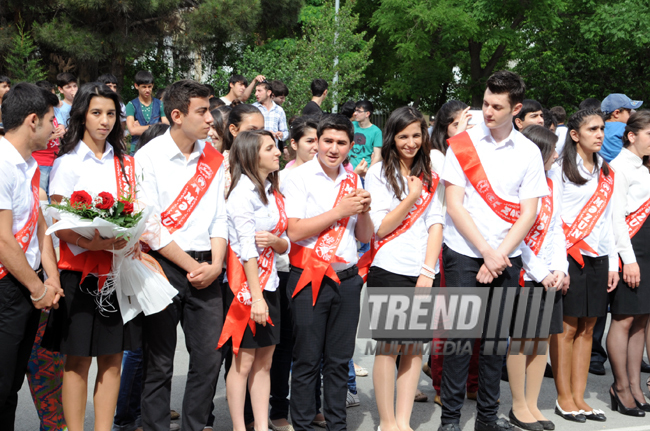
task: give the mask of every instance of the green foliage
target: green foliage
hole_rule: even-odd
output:
[[[16,26],[17,30],[13,37],[6,60],[8,72],[16,82],[26,81],[33,82],[44,79],[46,75],[43,67],[40,62],[40,60],[37,56],[37,48],[32,39],[30,32],[25,31],[24,24],[21,20]]]

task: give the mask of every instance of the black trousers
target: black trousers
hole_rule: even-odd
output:
[[[341,280],[340,286],[328,277],[324,277],[316,303],[313,305],[311,283],[302,289],[295,297],[291,298],[303,270],[292,268],[287,287],[287,295],[290,300],[293,319],[293,337],[294,341],[290,407],[293,427],[297,431],[313,430],[312,422],[317,413],[314,391],[320,377],[321,357],[323,361],[323,378],[324,400],[323,411],[329,431],[337,431],[346,430],[346,404],[349,361],[354,354],[356,333],[360,310],[360,294],[363,283],[362,278],[357,275]]]
[[[144,318],[143,331],[143,384],[141,408],[143,429],[147,431],[168,431],[170,427],[170,403],[174,356],[177,339],[177,326],[180,321],[184,332],[187,350],[190,356],[189,367],[182,408],[182,430],[187,431],[196,431],[203,430],[210,412],[221,362],[221,352],[217,347],[224,319],[221,288],[222,276],[218,277],[210,286],[204,289],[195,289],[186,278],[187,272],[154,251],[150,255],[159,262],[169,281],[180,292],[165,310]]]
[[[479,284],[475,278],[483,262],[482,258],[472,258],[453,251],[445,245],[443,249],[443,260],[446,283],[449,288],[458,287],[517,287],[522,263],[520,257],[510,258],[512,267],[506,268],[502,274],[489,285]],[[441,421],[443,425],[460,423],[460,412],[464,402],[466,386],[471,355],[467,354],[461,355],[453,354],[445,356],[442,374],[441,388],[442,410]],[[498,400],[500,396],[500,380],[503,363],[503,355],[486,355],[480,354],[479,361],[477,411],[477,419],[483,422],[493,422],[497,420],[498,408]],[[481,339],[481,349],[483,349],[485,340]],[[452,341],[468,341],[449,338]]]
[[[1,348],[0,357],[0,429],[4,431],[13,431],[19,391],[25,378],[29,359],[38,327],[41,312],[34,307],[31,300],[29,291],[14,278],[11,274],[7,274],[0,282],[0,344]]]

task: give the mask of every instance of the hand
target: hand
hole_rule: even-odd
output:
[[[556,280],[556,278],[555,274],[549,273],[542,281],[542,283],[541,283],[544,287],[546,291],[555,284]]]
[[[62,125],[58,125],[52,134],[50,139],[52,140],[60,138],[65,134],[65,127]]]
[[[141,256],[141,252],[142,250],[140,241],[138,241],[125,256],[131,256],[132,260],[140,260]]]
[[[211,285],[217,278],[221,273],[223,267],[212,264],[208,264],[207,262],[200,263],[198,268],[187,274],[187,278],[194,287],[198,289],[203,289]]]
[[[363,210],[363,204],[361,203],[362,199],[357,195],[358,191],[356,190],[349,194],[344,196],[341,200],[339,204],[336,208],[339,214],[338,219],[340,219],[361,213]]]
[[[267,319],[269,312],[268,306],[263,298],[254,303],[251,307],[251,319],[257,323],[262,325],[266,327]]]
[[[93,239],[88,242],[86,249],[91,251],[110,250],[120,250],[124,248],[127,244],[126,240],[122,238],[110,238],[104,239],[100,236],[99,231],[95,228],[95,233]]]
[[[283,139],[283,132],[281,131],[277,131],[275,132],[274,133],[274,134],[276,138],[276,139],[281,140]]]
[[[553,285],[558,291],[562,289],[564,284],[565,274],[561,271],[556,270],[552,273],[555,275],[555,282]]]
[[[617,271],[609,271],[608,274],[608,284],[607,293],[611,292],[616,288],[619,281],[619,275]]]
[[[479,283],[486,284],[490,284],[496,277],[495,278],[492,274],[488,269],[484,263],[480,268],[479,272],[477,274],[476,278]]]
[[[471,108],[472,107],[468,107],[461,112],[459,122],[457,129],[457,134],[459,134],[467,130],[468,123],[471,118],[472,118],[472,114],[468,113]]]
[[[429,288],[433,286],[434,279],[433,279],[421,274],[418,278],[416,284],[415,288],[420,288],[422,287]]]
[[[354,170],[354,173],[364,178],[368,170],[368,165],[365,159],[362,159],[361,161]]]
[[[363,206],[363,210],[360,212],[363,213],[367,212],[370,210],[371,200],[371,194],[367,190],[361,189],[357,189],[357,196],[361,198],[361,203]]]
[[[267,231],[260,231],[255,233],[255,241],[257,246],[261,248],[272,247],[276,244],[279,239],[279,237]]]
[[[409,176],[407,180],[408,191],[409,191],[408,195],[417,199],[421,194],[422,192],[422,181],[417,177],[413,176]]]
[[[31,297],[40,297],[43,293],[46,285],[47,287],[47,291],[45,297],[40,300],[33,303],[36,309],[43,310],[49,310],[51,307],[56,309],[59,307],[58,302],[61,297],[65,295],[60,285],[59,277],[53,277],[46,280],[42,288],[35,294],[32,293]]]
[[[564,279],[561,287],[563,295],[566,295],[570,285],[570,276],[567,274]]]
[[[506,267],[511,267],[512,265],[509,260],[508,255],[501,251],[490,248],[483,254],[484,264],[491,274],[493,278],[498,278]]]
[[[264,75],[257,75],[254,80],[258,82],[258,83],[262,83],[266,79]]]
[[[637,262],[629,264],[623,264],[623,281],[629,285],[633,289],[639,286],[640,280],[640,268]]]

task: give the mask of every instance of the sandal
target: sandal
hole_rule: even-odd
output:
[[[428,396],[420,391],[421,390],[417,390],[414,400],[416,402],[427,402],[428,400]]]
[[[355,362],[354,367],[356,376],[361,377],[369,376],[368,375],[368,370],[363,367],[358,365]]]

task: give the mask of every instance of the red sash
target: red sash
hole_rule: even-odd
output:
[[[459,163],[465,174],[474,188],[493,211],[498,216],[505,221],[512,224],[516,222],[520,214],[520,205],[517,203],[513,203],[500,198],[494,191],[483,168],[476,149],[467,132],[464,132],[449,139],[448,143],[451,147]]]
[[[58,264],[59,270],[67,270],[81,272],[82,276],[80,286],[88,274],[93,273],[98,274],[98,288],[101,290],[111,270],[113,254],[111,252],[103,250],[97,251],[86,251],[76,255],[71,251],[67,242],[61,240],[60,245],[60,258]],[[128,177],[128,182],[122,173],[122,169],[118,157],[114,157],[114,162],[117,185],[117,199],[125,199],[130,197],[133,185],[136,185],[134,159],[129,156],[124,156],[124,171]]]
[[[200,157],[197,166],[195,174],[185,185],[177,197],[167,209],[161,213],[161,221],[171,234],[182,228],[197,206],[200,201],[208,190],[210,185],[223,161],[223,156],[215,149],[210,145],[206,144]]]
[[[550,226],[553,210],[553,184],[551,179],[547,177],[547,183],[551,193],[541,199],[541,207],[534,223],[527,235],[524,239],[524,243],[532,250],[535,255],[539,254],[541,248]],[[525,271],[522,269],[520,273],[520,285],[524,287],[524,275]]]
[[[31,186],[33,194],[33,203],[28,220],[25,224],[14,236],[24,253],[27,251],[38,223],[40,198],[39,192],[40,178],[40,169],[37,167],[31,181]],[[0,279],[4,278],[9,272],[0,262]]]
[[[648,199],[635,211],[626,216],[625,220],[627,225],[630,238],[633,238],[638,232],[645,222],[647,218],[650,213],[650,199]]]
[[[250,317],[252,304],[251,300],[252,296],[247,281],[243,266],[236,254],[228,244],[227,257],[227,275],[230,287],[235,297],[230,305],[219,341],[218,349],[232,337],[233,351],[237,356],[247,324],[255,336],[256,330],[256,324]],[[257,261],[260,273],[259,278],[260,290],[264,290],[272,272],[274,257],[274,251],[272,247],[266,247],[261,253]],[[285,232],[288,225],[283,196],[279,193],[274,192],[276,202],[280,216],[278,223],[270,233],[278,236]],[[273,325],[271,318],[267,316],[267,323]]]
[[[429,187],[423,186],[420,197],[416,202],[399,226],[385,237],[379,238],[374,234],[371,243],[370,250],[363,255],[359,261],[359,274],[366,282],[370,267],[377,253],[385,244],[399,236],[411,228],[428,207],[434,195],[440,179],[438,175],[432,171],[432,188],[433,192],[429,192]],[[422,181],[423,177],[421,174],[420,178]]]
[[[609,176],[605,176],[601,167],[597,188],[594,194],[593,194],[577,216],[573,224],[569,226],[565,223],[563,223],[564,232],[566,237],[566,244],[567,254],[571,256],[584,268],[584,261],[580,252],[581,250],[592,253],[597,254],[583,239],[588,237],[605,210],[611,198],[614,182],[614,172],[610,170]]]
[[[332,262],[346,263],[344,260],[335,255],[349,222],[349,216],[337,221],[331,226],[320,234],[313,249],[291,243],[290,258],[291,265],[303,269],[302,274],[294,291],[293,298],[308,284],[312,283],[313,306],[315,305],[324,275],[339,283],[341,282],[331,266]],[[334,205],[335,208],[344,196],[356,190],[357,186],[357,174],[347,172],[347,176],[341,183]]]

